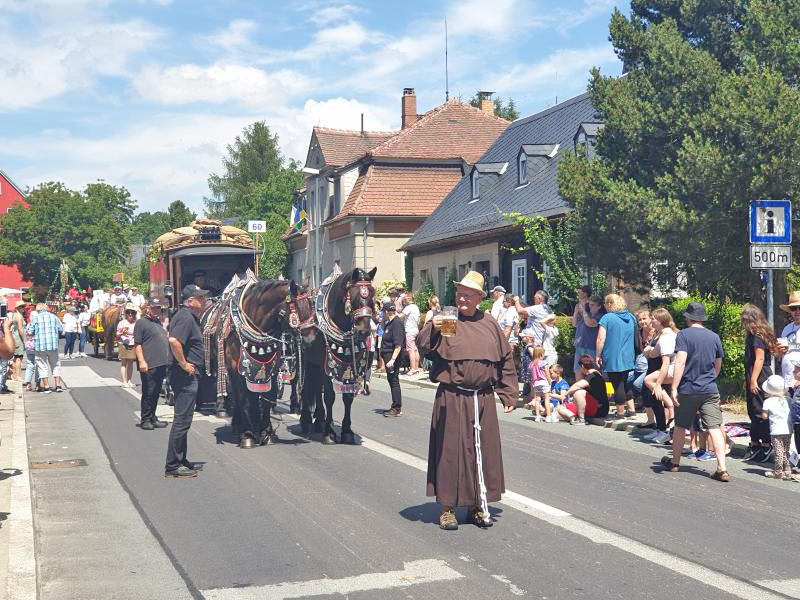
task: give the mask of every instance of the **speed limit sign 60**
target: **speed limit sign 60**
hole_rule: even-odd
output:
[[[248,232],[253,233],[262,233],[266,231],[266,221],[260,220],[248,220]]]

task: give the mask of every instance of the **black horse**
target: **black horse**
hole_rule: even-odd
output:
[[[301,295],[294,282],[283,280],[259,280],[246,285],[232,295],[226,308],[229,312],[230,325],[221,329],[224,346],[224,361],[228,378],[230,401],[233,413],[232,424],[233,430],[239,437],[239,447],[250,448],[274,441],[274,430],[271,420],[271,410],[277,399],[278,374],[286,344],[283,335],[292,325],[299,314],[313,314],[310,297],[298,299]]]
[[[364,340],[371,333],[370,324],[373,314],[375,290],[371,283],[378,268],[367,271],[357,268],[348,274],[340,275],[318,292],[317,305],[318,329],[324,338],[325,348],[322,371],[334,381],[334,385],[342,395],[345,410],[341,428],[341,443],[354,444],[355,440],[351,425],[351,408],[359,379],[363,379],[367,366]],[[323,443],[329,444],[337,441],[332,426],[332,410],[336,395],[326,393],[324,400],[326,412]]]

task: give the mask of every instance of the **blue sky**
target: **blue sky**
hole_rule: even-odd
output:
[[[585,90],[590,67],[598,65],[605,74],[619,74],[622,69],[608,41],[608,23],[615,4],[627,12],[626,3],[609,0],[484,0],[420,1],[300,0],[293,2],[242,0],[0,0],[0,165],[22,188],[55,179],[77,189],[99,179],[128,188],[143,210],[159,210],[177,198],[200,210],[209,172],[218,171],[225,148],[247,124],[263,119],[279,135],[284,155],[303,161],[313,125],[358,129],[362,112],[367,130],[398,129],[400,122],[400,97],[403,87],[415,87],[420,113],[444,102],[444,18],[448,18],[450,94],[468,99],[478,88],[514,98],[523,117]]]

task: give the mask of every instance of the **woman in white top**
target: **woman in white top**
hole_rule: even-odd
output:
[[[670,313],[665,308],[658,308],[651,312],[651,325],[656,337],[650,346],[646,347],[644,353],[649,358],[661,357],[662,361],[660,369],[649,374],[645,379],[645,384],[651,391],[656,399],[660,400],[665,406],[665,417],[668,423],[674,417],[673,410],[673,404],[669,393],[664,390],[662,386],[671,384],[673,376],[676,338],[678,330]]]
[[[130,307],[125,309],[125,317],[117,324],[116,333],[120,363],[120,370],[122,382],[122,387],[134,388],[134,384],[131,381],[133,370],[133,364],[136,358],[134,348],[134,329],[136,322],[137,314],[134,308]]]
[[[544,357],[544,361],[546,365],[550,366],[558,364],[558,356],[555,345],[559,332],[558,328],[554,326],[544,325],[543,347],[545,352]]]
[[[91,315],[87,307],[84,304],[78,316],[80,329],[79,330],[79,351],[78,356],[86,358],[85,349],[88,333],[88,328],[90,321]]]
[[[64,358],[70,359],[73,358],[73,353],[74,345],[79,333],[80,325],[77,306],[72,306],[65,314],[62,320],[65,340]]]

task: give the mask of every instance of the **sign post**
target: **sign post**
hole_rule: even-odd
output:
[[[792,244],[791,200],[757,200],[751,202],[749,211],[750,217],[749,229],[751,246],[750,251],[750,265],[752,269],[767,270],[767,315],[770,325],[774,327],[774,269],[790,269],[792,264]]]
[[[266,231],[266,221],[262,220],[248,220],[248,232],[252,233],[254,237],[254,267],[256,276],[258,276],[259,270],[259,255],[258,251],[259,239],[259,234]]]

